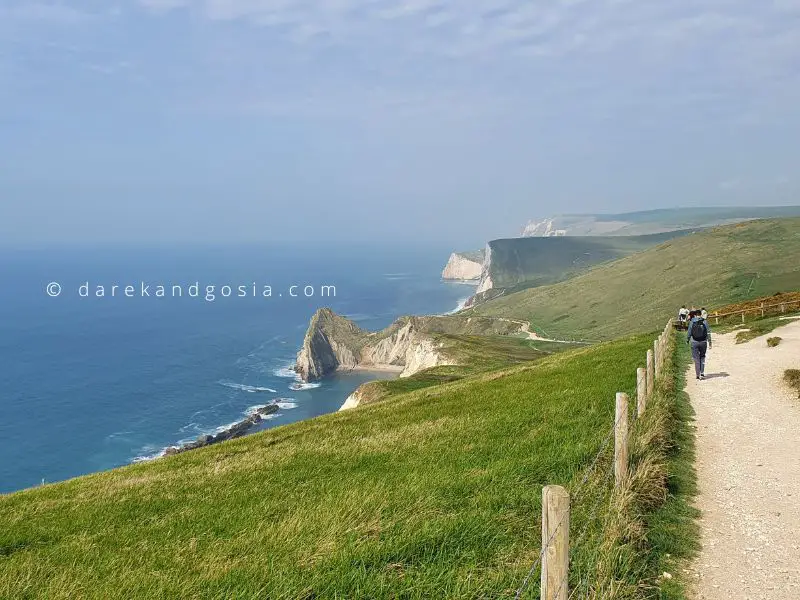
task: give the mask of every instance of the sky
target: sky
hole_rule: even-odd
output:
[[[800,204],[800,0],[146,0],[0,0],[0,240],[7,242],[203,242],[301,240],[446,241],[470,247],[518,233],[528,219],[566,213],[615,212],[659,207]]]

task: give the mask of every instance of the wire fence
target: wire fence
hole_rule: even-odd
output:
[[[628,394],[617,393],[617,412],[613,424],[600,443],[598,450],[584,470],[577,484],[569,493],[557,486],[546,486],[543,491],[542,510],[542,548],[515,593],[514,600],[521,600],[530,589],[537,571],[541,576],[540,592],[542,600],[568,600],[587,597],[591,594],[592,578],[597,572],[600,549],[596,547],[592,556],[581,562],[575,560],[577,554],[582,551],[592,532],[603,535],[611,510],[600,514],[602,504],[613,502],[615,493],[627,480],[628,445],[634,428],[628,428]],[[672,346],[672,320],[670,320],[647,354],[646,376],[651,385],[639,385],[640,374],[637,369],[637,397],[634,426],[645,414],[647,403],[654,392],[653,382],[660,377]],[[579,531],[575,532],[574,542],[570,542],[570,512],[576,507],[584,508],[584,504],[587,508]],[[550,502],[548,492],[553,487],[568,498],[565,506],[557,501]],[[551,530],[548,514],[561,511]],[[587,491],[596,487],[596,497],[587,503]],[[572,578],[574,586],[569,592],[570,565],[576,565]],[[614,440],[613,460],[608,455],[612,440]],[[593,477],[602,466],[605,471],[600,478]],[[610,485],[612,474],[615,474],[615,486]]]
[[[591,477],[614,436],[614,432],[618,424],[618,420],[605,437],[598,452],[593,458],[590,464],[585,470],[580,481],[571,495],[570,500],[571,504],[577,504]],[[519,600],[527,589],[531,581],[533,575],[541,564],[545,553],[569,514],[565,512],[561,519],[557,524],[553,532],[544,544],[536,560],[530,568],[525,578],[515,594],[515,599]],[[614,470],[608,468],[605,482],[609,479],[608,474]]]

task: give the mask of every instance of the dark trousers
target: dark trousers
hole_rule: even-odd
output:
[[[696,377],[700,377],[704,372],[707,348],[707,341],[701,341],[691,340],[691,345],[692,355],[695,367]]]

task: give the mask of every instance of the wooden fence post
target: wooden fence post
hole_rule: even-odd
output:
[[[654,373],[655,377],[658,377],[660,370],[660,355],[658,343],[658,340],[655,340],[653,345],[654,345],[653,351],[654,357]]]
[[[761,309],[761,317],[763,318],[765,316],[764,303],[762,302],[760,307]]]
[[[628,395],[619,391],[616,395],[615,446],[614,461],[615,483],[618,488],[627,477],[628,469]]]
[[[785,313],[785,305],[783,302],[781,305],[781,313]]]
[[[646,410],[647,394],[647,378],[646,369],[641,367],[637,369],[637,417],[641,418]]]
[[[647,353],[646,365],[647,371],[647,395],[649,399],[652,396],[654,387],[654,359],[652,350],[648,350]]]
[[[560,486],[549,485],[544,487],[542,493],[542,543],[547,545],[542,551],[541,574],[541,600],[568,600],[569,530],[570,508],[570,498],[567,490]]]
[[[717,313],[715,313],[715,325],[718,325],[719,323],[719,316],[718,318]]]
[[[745,323],[745,312],[743,311],[741,315],[741,319],[742,323]]]

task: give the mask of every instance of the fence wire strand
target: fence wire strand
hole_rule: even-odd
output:
[[[629,415],[624,413],[619,416],[602,442],[600,448],[590,464],[586,469],[574,493],[570,493],[570,506],[577,505],[586,485],[614,436],[616,430],[623,418]],[[576,549],[580,547],[589,531],[589,527],[596,518],[600,506],[607,496],[607,489],[608,483],[614,470],[613,461],[606,472],[600,487],[600,493],[589,512],[589,517],[586,521],[574,544],[570,543],[571,549]],[[569,513],[567,511],[561,518],[550,536],[542,546],[538,556],[528,571],[522,583],[515,593],[515,600],[519,600],[529,585],[532,577],[543,561],[543,557]],[[569,595],[569,600],[588,583],[589,570],[587,570],[583,577],[578,573],[578,584]],[[559,595],[562,589],[568,582],[569,570],[560,583],[556,591],[555,596]],[[627,438],[631,439],[634,427],[639,420],[634,411],[634,419],[633,426],[629,427]],[[671,327],[672,320],[668,323]]]
[[[602,442],[599,450],[586,470],[574,493],[570,494],[570,504],[576,504],[581,497],[583,490],[605,451],[613,438],[616,429],[622,419],[623,415],[620,415]],[[531,578],[541,563],[546,552],[564,521],[568,513],[564,513],[550,536],[545,543],[543,543],[539,555],[529,570],[515,595],[515,600],[520,600],[520,599],[530,583]],[[613,464],[606,474],[605,482],[613,470]]]

